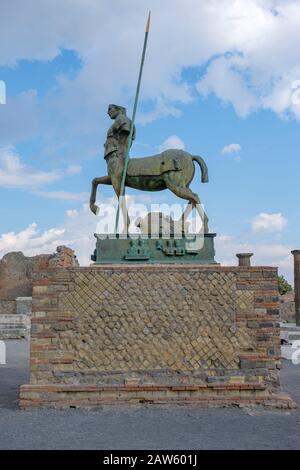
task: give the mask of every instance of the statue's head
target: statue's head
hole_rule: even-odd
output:
[[[119,114],[122,114],[126,115],[126,108],[123,107],[118,105],[113,104],[109,104],[108,109],[108,115],[109,115],[111,119],[115,119]]]

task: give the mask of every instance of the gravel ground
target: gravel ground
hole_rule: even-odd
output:
[[[300,410],[282,411],[268,411],[261,409],[250,410],[234,408],[230,409],[204,409],[188,406],[158,406],[142,405],[131,407],[105,407],[98,411],[68,410],[42,410],[24,411],[18,409],[17,404],[19,386],[28,382],[28,341],[7,341],[7,366],[0,366],[0,449],[158,449],[300,449]],[[282,372],[283,390],[289,393],[300,406],[300,365],[296,366],[285,360]]]

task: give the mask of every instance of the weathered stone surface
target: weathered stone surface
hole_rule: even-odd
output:
[[[295,323],[296,319],[295,310],[295,294],[293,291],[281,296],[280,297],[280,302],[279,306],[280,310],[280,317],[281,321],[287,322],[290,323]]]
[[[31,296],[32,284],[32,272],[38,269],[38,264],[41,257],[25,257],[22,252],[13,252],[5,255],[0,262],[0,299],[10,300],[14,300],[18,297],[26,297]]]
[[[236,344],[243,348],[252,341],[243,327],[234,335],[230,329],[235,320],[235,277],[233,273],[220,273],[216,272],[209,274],[198,272],[169,272],[166,276],[161,272],[146,273],[124,272],[102,270],[91,272],[78,272],[74,279],[73,289],[59,300],[60,309],[74,311],[75,331],[67,331],[61,339],[61,345],[63,349],[72,344],[76,351],[73,364],[74,371],[90,365],[97,370],[109,371],[113,370],[166,369],[190,371],[215,367],[237,367],[239,360]]]
[[[16,339],[25,338],[28,334],[30,325],[30,321],[28,315],[21,315],[17,314],[11,315],[0,315],[0,340],[12,339]]]
[[[22,315],[26,315],[30,316],[31,315],[32,307],[32,297],[17,297],[16,300],[16,313]]]
[[[278,323],[278,301],[276,295],[271,295],[278,271],[274,268],[173,265],[141,265],[114,265],[46,271],[42,280],[37,280],[33,295],[34,306],[32,324],[30,368],[30,385],[22,388],[21,406],[46,405],[67,406],[74,402],[79,406],[97,404],[110,400],[132,400],[127,387],[136,387],[135,399],[150,399],[149,387],[155,389],[155,397],[158,401],[192,399],[205,402],[262,402],[273,399],[279,388],[280,342]],[[193,389],[192,395],[186,396],[186,386]],[[48,390],[58,387],[52,396]],[[259,307],[255,306],[257,297],[260,297]],[[90,392],[88,387],[94,387],[95,393]],[[267,316],[270,308],[273,312],[272,316]],[[262,292],[261,286],[270,287]],[[239,288],[242,281],[245,288]],[[29,396],[34,391],[35,397]]]
[[[9,314],[15,314],[17,310],[17,308],[16,301],[14,300],[0,300],[0,314],[8,315]]]
[[[31,257],[27,257],[21,252],[15,252],[7,253],[0,261],[0,314],[8,314],[17,312],[15,301],[17,297],[31,297],[32,293],[32,287],[33,279],[38,276],[41,270],[49,267],[53,268],[79,266],[73,251],[69,248],[65,247],[57,247],[57,253],[44,255],[39,255]]]

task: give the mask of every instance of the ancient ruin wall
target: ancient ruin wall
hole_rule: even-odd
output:
[[[291,323],[295,323],[296,321],[295,297],[295,295],[294,291],[288,293],[281,296],[280,297],[280,320],[284,322]]]
[[[165,265],[113,265],[51,271],[47,271],[33,288],[33,311],[30,362],[30,384],[21,388],[21,406],[55,405],[59,406],[82,405],[94,405],[109,401],[146,399],[157,400],[178,399],[216,401],[236,400],[257,401],[270,399],[279,387],[280,347],[277,269],[264,267],[234,268],[215,266]]]
[[[70,267],[78,265],[73,249],[63,246],[59,246],[54,254],[45,254],[30,257],[26,257],[22,252],[11,252],[6,254],[0,261],[0,315],[12,314],[16,313],[16,297],[31,297],[32,293],[32,289],[33,279],[38,276],[40,271],[48,267]]]

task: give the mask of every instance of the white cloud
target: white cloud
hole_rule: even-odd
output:
[[[289,221],[280,213],[271,213],[273,214],[265,213],[261,213],[252,219],[252,231],[255,233],[271,233],[282,232],[287,225]]]
[[[81,173],[82,167],[79,165],[70,165],[66,170],[66,174],[73,176],[73,175],[77,175]]]
[[[80,209],[76,210],[75,209],[66,211],[65,221],[60,226],[52,228],[43,232],[39,230],[37,224],[33,223],[23,230],[17,233],[12,232],[0,235],[0,258],[9,251],[22,250],[26,256],[30,256],[43,253],[51,253],[55,251],[56,247],[63,244],[69,246],[74,249],[81,265],[87,265],[91,264],[90,257],[94,250],[96,241],[93,234],[97,232],[97,225],[100,219],[91,213],[87,204],[84,204]],[[223,265],[232,266],[239,264],[235,254],[246,252],[253,252],[252,265],[277,266],[284,275],[292,282],[293,274],[293,262],[291,254],[292,247],[288,245],[277,243],[271,239],[260,243],[251,239],[251,233],[247,233],[244,242],[240,237],[236,237],[226,234],[221,234],[217,236],[215,241],[216,253],[216,260]],[[104,214],[105,205],[114,203],[114,198],[110,198],[106,199],[101,197],[101,213]],[[135,198],[131,196],[127,198],[127,207],[130,200],[134,203],[144,202],[142,197]]]
[[[269,243],[263,242],[261,244],[253,241],[249,235],[243,243],[239,238],[226,235],[221,235],[216,237],[215,243],[216,251],[216,260],[226,266],[234,266],[238,265],[237,253],[253,253],[254,255],[251,259],[251,264],[258,266],[273,266],[278,267],[280,272],[291,282],[293,282],[293,262],[291,253],[292,247],[288,245],[275,243],[271,239]]]
[[[242,62],[240,57],[233,56],[231,57],[221,57],[212,61],[208,67],[205,75],[196,85],[198,91],[205,96],[213,92],[224,104],[230,103],[234,107],[236,112],[242,117],[246,117],[251,112],[255,110],[258,106],[257,100],[251,89],[247,85],[245,78],[242,75],[235,67],[237,64]]]
[[[232,143],[232,144],[225,145],[221,151],[222,155],[232,154],[233,153],[235,154],[242,150],[240,144],[236,143]]]
[[[282,232],[287,225],[288,221],[281,213],[267,214],[269,213],[261,213],[251,220],[251,231],[247,230],[238,236],[223,234],[218,235],[215,240],[216,254],[216,258],[222,265],[233,266],[238,264],[236,254],[241,253],[253,253],[254,255],[251,259],[251,264],[258,266],[273,266],[278,267],[280,272],[291,282],[293,282],[293,262],[291,253],[292,247],[288,244],[278,243],[278,233]],[[264,239],[257,238],[255,234],[264,234]]]
[[[25,229],[17,233],[11,232],[0,235],[0,257],[10,251],[23,251],[27,256],[55,251],[56,246],[61,244],[65,230],[64,228],[54,228],[47,230],[40,234],[36,223],[32,223]]]
[[[97,231],[97,226],[105,214],[107,206],[113,204],[115,207],[116,198],[105,198],[98,194],[100,202],[100,213],[98,217],[91,213],[88,204],[83,204],[80,209],[67,210],[65,216],[65,220],[60,226],[54,227],[48,230],[41,232],[36,223],[32,223],[26,228],[18,233],[14,232],[7,233],[0,235],[0,258],[9,251],[22,251],[27,256],[31,256],[44,253],[53,253],[58,245],[69,245],[75,252],[81,265],[88,265],[91,263],[90,256],[94,251],[96,242],[94,235]],[[130,203],[138,203],[141,199],[141,204],[145,203],[143,196],[138,197],[134,196],[126,196],[127,207],[130,208]],[[114,216],[110,223],[114,228]],[[122,223],[120,217],[120,228],[122,228]]]
[[[7,187],[11,187],[34,188],[56,181],[62,177],[62,172],[56,171],[47,172],[33,169],[22,163],[20,158],[13,147],[4,147],[0,149],[0,186]]]
[[[152,12],[152,21],[142,86],[138,122],[148,122],[159,117],[180,115],[180,106],[193,101],[195,84],[184,79],[182,72],[188,68],[206,67],[205,73],[198,81],[196,88],[202,95],[213,93],[225,103],[231,104],[242,117],[259,108],[271,109],[280,115],[291,114],[300,120],[300,105],[295,103],[293,85],[300,77],[300,50],[295,46],[299,43],[300,4],[294,0],[212,0],[208,2],[173,0],[149,0],[148,5]],[[121,0],[110,1],[80,0],[72,3],[68,0],[45,0],[44,2],[13,0],[1,6],[0,29],[0,61],[2,65],[13,64],[20,59],[49,61],[54,59],[63,48],[76,50],[82,65],[76,76],[60,75],[57,79],[57,86],[44,97],[37,97],[32,90],[18,96],[0,110],[0,136],[6,144],[8,139],[20,139],[41,134],[41,125],[44,138],[51,142],[54,132],[58,141],[65,143],[70,154],[95,154],[99,145],[99,130],[104,132],[103,112],[109,101],[132,105],[146,14],[144,2],[132,0],[129,7]],[[147,102],[147,111],[143,111],[142,101]],[[75,145],[74,135],[80,137]],[[98,129],[101,121],[103,128]]]
[[[231,19],[232,23],[232,36],[235,41],[239,36],[239,42],[225,53],[215,57],[208,66],[205,76],[201,78],[197,85],[198,91],[205,95],[213,93],[225,103],[229,103],[233,105],[237,113],[243,117],[260,108],[270,109],[280,115],[289,114],[299,119],[300,115],[299,104],[295,104],[293,98],[295,94],[293,83],[298,80],[300,75],[299,58],[299,51],[294,52],[294,44],[296,44],[299,33],[300,17],[300,4],[292,0],[267,1],[251,0],[242,0],[233,4]]]
[[[66,216],[69,217],[76,217],[78,213],[79,212],[75,209],[70,209],[72,210],[67,210],[66,212]]]
[[[54,182],[60,179],[65,175],[75,176],[81,172],[81,166],[77,165],[72,165],[66,168],[65,172],[57,170],[48,172],[34,169],[23,163],[15,148],[12,146],[7,146],[0,148],[0,186],[5,187],[20,188],[32,190],[33,193],[43,197],[73,201],[82,201],[88,199],[88,193],[84,192],[79,193],[64,191],[42,191],[37,188],[43,187],[43,186]]]
[[[35,191],[35,195],[36,194],[43,197],[53,199],[59,199],[69,201],[83,201],[88,199],[89,195],[89,193],[83,192],[79,193],[75,193],[66,191]]]
[[[185,149],[185,145],[182,139],[176,135],[170,135],[159,147],[159,152],[162,152],[169,149],[179,149],[183,150]]]
[[[35,223],[31,224],[25,229],[17,233],[13,232],[2,234],[0,237],[0,258],[9,251],[22,251],[27,256],[33,256],[39,254],[55,252],[57,246],[62,245],[66,245],[71,247],[75,250],[81,264],[89,265],[90,261],[90,256],[95,247],[95,238],[92,236],[96,229],[97,218],[91,214],[86,205],[79,212],[69,211],[66,216],[65,222],[62,226],[54,228],[41,232]]]

